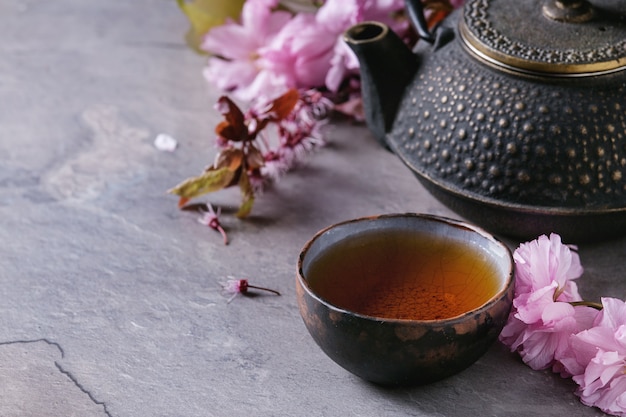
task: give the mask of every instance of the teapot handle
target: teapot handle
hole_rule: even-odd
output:
[[[432,32],[429,30],[427,21],[424,12],[424,7],[421,0],[405,0],[405,7],[410,20],[418,34],[419,38],[429,43],[434,45],[436,49],[444,45],[454,38],[454,32],[451,28],[439,26]]]
[[[432,44],[435,42],[435,37],[429,30],[427,21],[425,17],[423,4],[421,0],[406,0],[405,5],[408,16],[418,34],[421,39],[426,41]]]

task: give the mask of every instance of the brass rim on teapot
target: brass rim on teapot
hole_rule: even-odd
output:
[[[532,1],[502,0],[467,0],[464,16],[460,23],[459,31],[466,49],[488,64],[505,70],[542,76],[561,77],[579,77],[592,76],[626,70],[626,16],[617,1],[593,0],[593,5],[583,0],[554,0]]]

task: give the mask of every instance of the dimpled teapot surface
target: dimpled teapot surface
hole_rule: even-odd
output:
[[[568,240],[592,240],[625,234],[626,225],[626,2],[594,0],[593,4],[578,2],[468,0],[463,11],[452,14],[432,36],[435,46],[420,41],[415,55],[407,59],[405,67],[415,68],[396,104],[392,100],[373,110],[384,113],[395,106],[392,116],[384,116],[379,136],[411,169],[420,181],[440,200],[469,219],[495,232],[529,238],[542,233],[559,232]],[[382,83],[376,72],[364,68],[365,82]],[[359,56],[368,55],[367,45],[352,46]],[[419,15],[414,7],[418,2],[410,2],[409,12]],[[364,94],[374,101],[378,100],[364,87]],[[368,65],[367,59],[360,58],[362,64]]]

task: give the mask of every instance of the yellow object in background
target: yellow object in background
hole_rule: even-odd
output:
[[[239,17],[245,0],[195,0],[191,1],[181,0],[177,0],[178,5],[190,21],[191,26],[185,37],[186,41],[190,47],[200,53],[206,53],[199,48],[202,38],[210,29],[223,23],[229,17],[235,19]]]

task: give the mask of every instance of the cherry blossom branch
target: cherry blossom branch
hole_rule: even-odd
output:
[[[513,255],[515,262],[515,297],[509,318],[500,335],[501,342],[520,355],[524,363],[536,370],[551,369],[564,377],[570,377],[579,386],[575,393],[584,405],[596,407],[608,414],[626,417],[626,404],[622,401],[626,380],[626,301],[603,296],[600,303],[585,301],[580,297],[575,280],[582,276],[583,270],[576,248],[562,243],[559,235],[551,234],[520,245]]]

